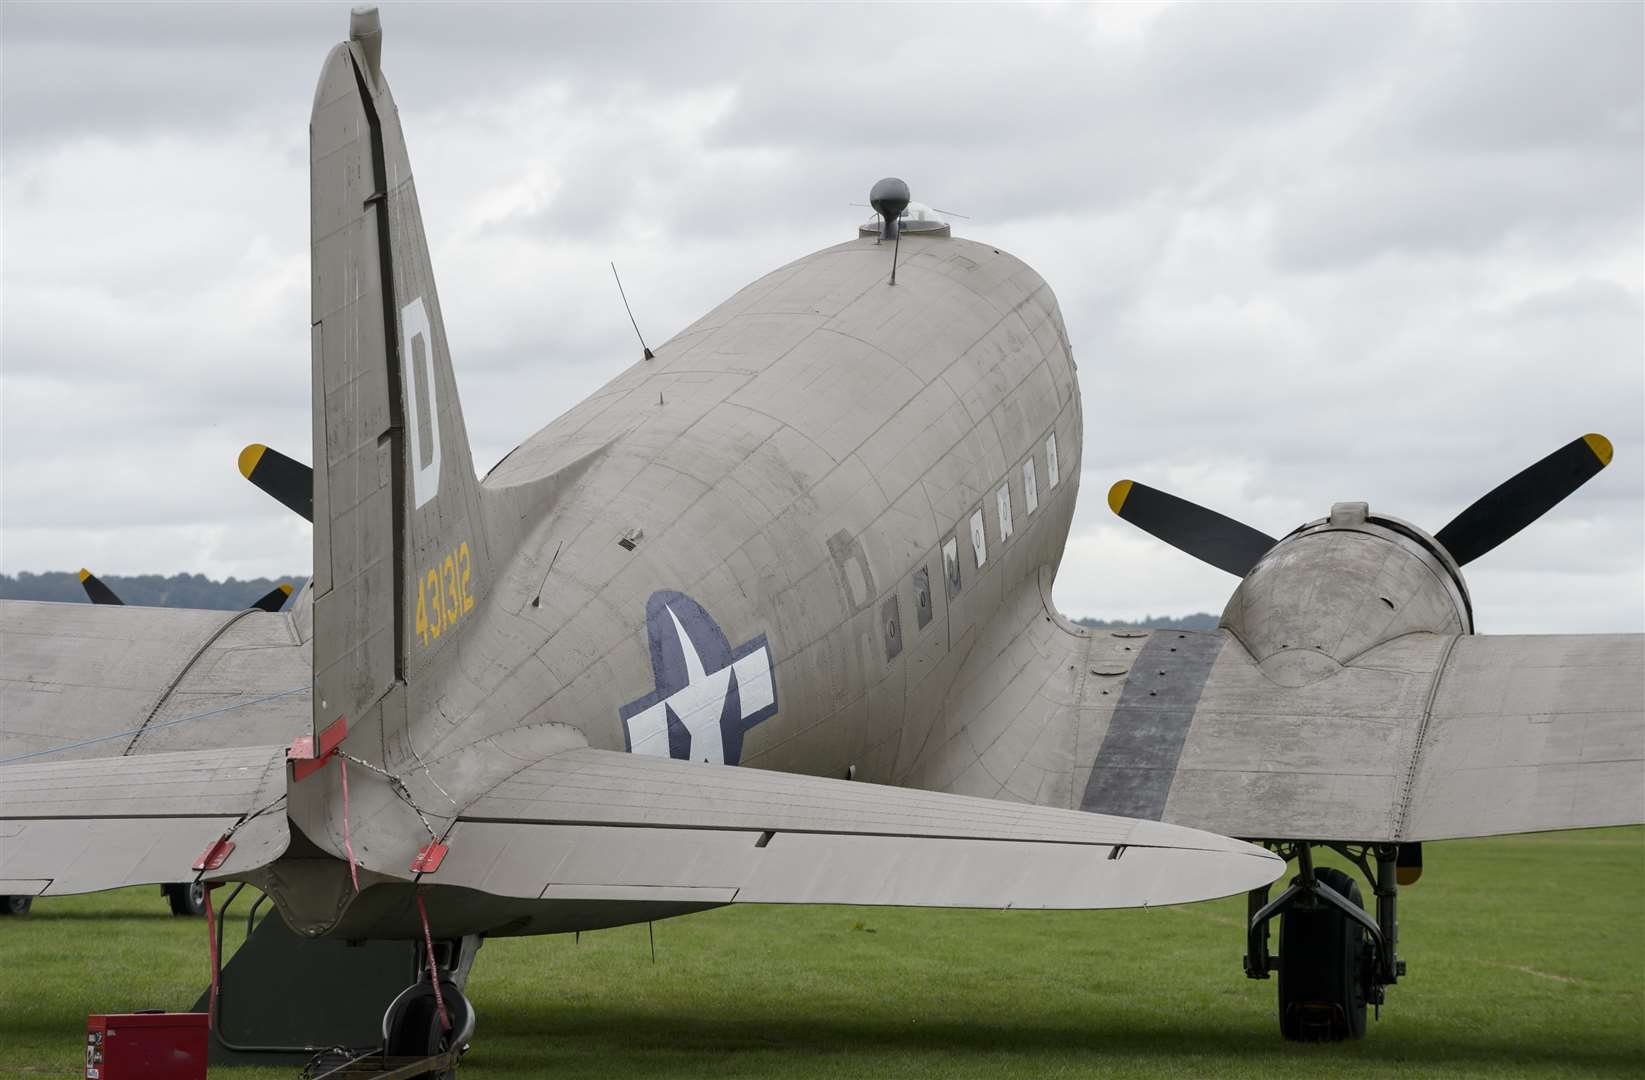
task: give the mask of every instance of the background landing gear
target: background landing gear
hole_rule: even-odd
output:
[[[1332,848],[1357,864],[1372,884],[1376,900],[1376,918],[1366,914],[1358,884],[1347,872],[1332,868],[1314,870],[1310,844],[1305,842],[1268,845],[1284,856],[1298,860],[1299,873],[1277,900],[1268,901],[1268,887],[1248,893],[1250,914],[1245,971],[1249,978],[1264,979],[1278,971],[1278,1017],[1282,1035],[1290,1041],[1340,1041],[1365,1035],[1367,1007],[1382,1005],[1386,988],[1404,974],[1404,963],[1395,957],[1397,885],[1396,870],[1397,848],[1393,845],[1366,847],[1332,844]],[[1280,955],[1269,953],[1269,921],[1280,918]]]
[[[171,912],[175,916],[200,916],[204,914],[204,882],[197,881],[162,885],[161,889],[168,902]]]

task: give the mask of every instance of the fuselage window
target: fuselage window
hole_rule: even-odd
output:
[[[1047,461],[1047,488],[1055,488],[1059,481],[1059,473],[1056,438],[1053,431],[1047,439],[1045,445]]]
[[[987,552],[983,511],[979,509],[970,516],[970,535],[975,557],[975,565],[979,569],[986,563]]]
[[[957,540],[956,536],[950,536],[942,543],[945,576],[947,581],[948,594],[951,598],[959,593],[961,589],[961,573],[958,552]]]
[[[1005,483],[997,492],[998,519],[1000,540],[1002,545],[1010,538],[1013,532],[1012,514],[1009,484]]]
[[[1022,476],[1025,495],[1025,515],[1032,515],[1037,509],[1038,504],[1037,489],[1037,481],[1034,461],[1032,456],[1022,465]]]
[[[930,589],[928,567],[922,566],[913,576],[914,595],[918,627],[922,629],[930,622],[933,614],[933,607]]]

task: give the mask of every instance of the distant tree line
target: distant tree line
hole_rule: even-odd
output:
[[[127,605],[226,610],[243,609],[281,583],[290,583],[296,591],[306,579],[295,575],[276,578],[237,579],[232,576],[220,582],[198,574],[181,573],[168,577],[153,574],[130,576],[98,574],[99,578]],[[9,599],[79,603],[89,602],[76,570],[61,572],[0,574],[0,599]]]
[[[1104,620],[1087,617],[1073,620],[1077,625],[1102,629],[1157,629],[1208,630],[1215,629],[1219,622],[1219,616],[1203,612],[1177,617],[1147,615],[1137,620]]]
[[[226,610],[240,610],[284,581],[299,590],[306,579],[295,575],[272,578],[214,580],[198,574],[183,573],[167,577],[159,575],[97,575],[128,605]],[[20,573],[16,575],[0,574],[0,599],[70,602],[88,602],[77,572]],[[1102,629],[1174,629],[1207,630],[1216,628],[1220,617],[1202,612],[1178,617],[1146,615],[1139,620],[1106,620],[1087,617],[1073,620],[1077,625]]]

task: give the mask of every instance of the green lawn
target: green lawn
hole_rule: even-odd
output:
[[[1428,845],[1426,877],[1404,893],[1401,949],[1410,969],[1363,1043],[1296,1047],[1278,1039],[1272,985],[1241,977],[1243,898],[1170,910],[1070,913],[756,907],[724,909],[657,924],[654,967],[644,925],[568,937],[493,941],[483,948],[470,989],[480,1015],[475,1047],[461,1070],[463,1077],[829,1076],[1394,1076],[1645,1075],[1645,829],[1633,828]],[[170,917],[152,888],[38,902],[29,918],[0,920],[7,960],[0,981],[0,1076],[78,1076],[85,1013],[147,1007],[188,1008],[206,977],[204,924]],[[224,1070],[233,1077],[293,1076],[286,1070]]]

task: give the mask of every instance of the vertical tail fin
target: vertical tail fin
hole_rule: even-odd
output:
[[[354,13],[349,41],[330,52],[321,75],[311,119],[311,194],[314,489],[314,605],[315,729],[317,735],[345,716],[354,728],[397,683],[410,683],[460,628],[486,587],[489,559],[479,506],[479,492],[453,374],[415,188],[394,101],[380,69],[381,39],[375,8]]]

